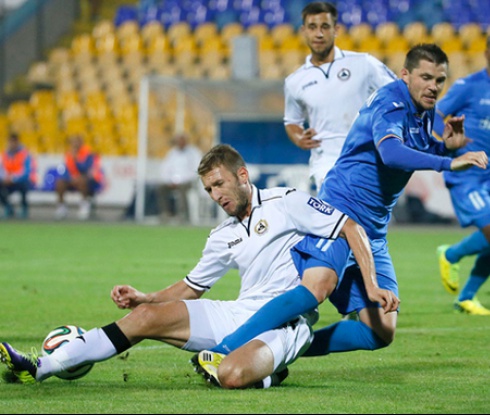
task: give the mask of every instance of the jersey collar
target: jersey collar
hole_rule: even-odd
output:
[[[344,57],[344,55],[342,51],[336,46],[334,46],[334,61],[343,57]],[[312,67],[314,66],[316,66],[311,63],[312,54],[309,54],[306,58],[305,64],[305,68],[307,69]],[[320,66],[329,65],[334,62],[333,61],[331,62],[327,62]]]

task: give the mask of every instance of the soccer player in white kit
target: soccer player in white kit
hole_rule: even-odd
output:
[[[162,341],[182,349],[195,352],[214,347],[226,336],[235,330],[271,299],[299,285],[300,279],[290,253],[291,248],[309,233],[329,239],[345,237],[363,270],[363,280],[371,299],[389,308],[398,307],[397,299],[389,291],[378,289],[371,250],[363,229],[341,212],[306,193],[287,188],[258,189],[250,183],[246,165],[239,153],[228,145],[217,145],[204,156],[198,170],[205,189],[213,200],[221,206],[230,217],[211,231],[199,263],[184,279],[163,290],[148,294],[143,293],[130,286],[123,285],[114,287],[111,294],[113,300],[119,308],[132,310],[124,318],[103,327],[93,329],[47,356],[40,357],[18,351],[6,342],[0,343],[0,357],[19,382],[30,383],[42,381],[62,371],[82,364],[100,362],[123,352],[145,339]],[[224,388],[269,387],[279,383],[287,374],[287,367],[306,351],[312,340],[312,327],[316,311],[275,329],[261,334],[238,351],[244,357],[231,373],[219,380]],[[236,301],[217,301],[200,298],[231,269],[238,269],[241,280],[240,293]]]
[[[326,2],[314,2],[307,5],[302,12],[303,23],[301,31],[311,52],[302,66],[286,78],[284,86],[285,98],[284,124],[287,135],[292,142],[302,149],[311,151],[309,163],[310,169],[310,177],[314,182],[318,192],[325,176],[335,163],[339,156],[347,134],[360,108],[372,93],[380,87],[396,79],[396,75],[379,60],[368,54],[342,50],[335,46],[335,39],[338,28],[338,12],[333,4]]]

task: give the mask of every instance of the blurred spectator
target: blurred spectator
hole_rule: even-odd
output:
[[[65,155],[64,165],[60,169],[58,178],[56,182],[56,191],[58,195],[58,205],[55,214],[56,219],[62,219],[66,217],[68,213],[68,208],[65,202],[64,196],[67,191],[75,191],[80,192],[82,198],[79,209],[78,216],[80,220],[87,220],[91,216],[93,205],[93,198],[96,192],[103,188],[105,176],[101,166],[100,157],[86,144],[80,136],[73,136],[69,138],[70,149]]]
[[[37,179],[36,163],[35,159],[28,149],[22,145],[17,134],[11,134],[8,140],[7,149],[1,154],[0,165],[0,201],[5,209],[5,218],[12,218],[14,215],[14,209],[8,197],[15,192],[19,192],[21,196],[21,210],[20,217],[27,218],[29,214],[29,208],[27,198],[28,191],[36,185]]]
[[[188,192],[196,183],[198,178],[197,169],[202,157],[202,153],[199,148],[189,142],[189,138],[187,134],[182,133],[176,135],[172,141],[173,146],[169,151],[162,162],[161,169],[161,183],[159,187],[159,200],[160,208],[163,220],[175,218],[185,221],[189,220]]]

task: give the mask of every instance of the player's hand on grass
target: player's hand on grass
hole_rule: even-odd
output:
[[[384,310],[385,314],[391,312],[395,311],[398,309],[400,302],[399,298],[395,295],[392,291],[375,287],[368,292],[369,299],[374,302],[378,302]]]
[[[463,154],[463,155],[453,159],[451,165],[451,171],[462,171],[474,166],[478,167],[482,169],[486,169],[488,165],[488,158],[487,154],[483,151],[477,152],[470,152]]]
[[[115,304],[121,309],[131,309],[135,308],[139,304],[147,302],[147,295],[141,292],[130,286],[126,285],[120,285],[114,287],[111,293],[111,297]]]

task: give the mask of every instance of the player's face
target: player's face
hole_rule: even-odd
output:
[[[239,169],[236,175],[231,172],[222,165],[213,169],[208,173],[201,177],[202,182],[205,190],[215,202],[219,204],[228,215],[237,217],[241,220],[250,214],[251,206],[251,187],[249,183],[248,171],[243,167]]]
[[[313,55],[317,55],[321,57],[325,57],[329,55],[333,49],[337,28],[330,13],[319,13],[321,14],[310,15],[306,16],[305,21],[301,28],[301,31],[307,44]]]
[[[445,82],[447,78],[447,64],[443,64],[437,65],[426,60],[421,60],[418,68],[413,69],[411,73],[404,68],[401,73],[403,79],[407,85],[414,104],[421,110],[429,110],[435,107],[436,102],[444,87]]]

